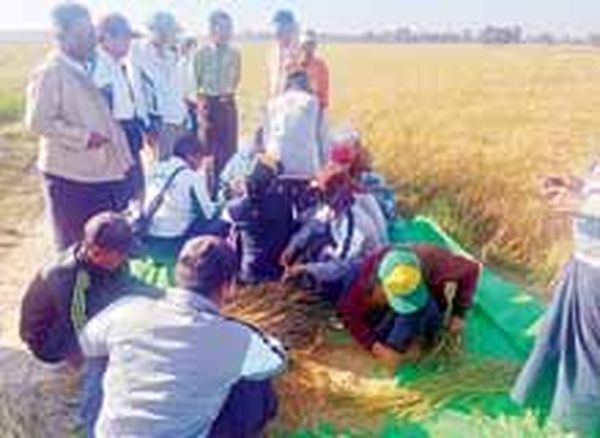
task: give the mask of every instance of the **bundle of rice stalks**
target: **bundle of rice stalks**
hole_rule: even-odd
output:
[[[228,300],[222,310],[223,314],[240,320],[253,325],[282,341],[287,348],[306,349],[313,347],[319,343],[327,327],[327,322],[332,311],[317,298],[305,292],[296,290],[273,283],[241,288],[236,291]]]
[[[280,426],[291,429],[316,427],[324,420],[339,427],[362,430],[379,426],[389,416],[405,417],[408,412],[426,413],[427,401],[420,392],[406,388],[398,387],[394,379],[367,377],[343,369],[325,365],[307,355],[294,355],[293,366],[288,373],[280,378],[277,384],[277,390],[281,397]]]

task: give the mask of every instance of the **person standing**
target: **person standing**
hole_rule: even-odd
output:
[[[307,74],[309,78],[312,92],[317,96],[322,111],[324,111],[329,107],[330,101],[330,89],[329,68],[323,59],[316,54],[318,45],[317,34],[312,30],[307,30],[302,35],[300,39],[300,66]]]
[[[120,124],[127,138],[129,146],[134,162],[128,178],[128,199],[143,202],[144,182],[141,152],[144,142],[144,128],[147,122],[147,114],[138,78],[128,58],[132,39],[138,36],[132,29],[127,19],[121,14],[114,13],[106,16],[101,20],[98,26],[98,35],[100,47],[97,51],[92,71],[92,77],[107,101],[114,117]]]
[[[284,371],[287,363],[286,353],[279,341],[246,324],[220,314],[219,307],[231,288],[237,271],[237,258],[233,249],[222,239],[214,237],[199,237],[188,242],[180,253],[175,272],[177,289],[168,289],[163,299],[125,297],[104,310],[85,326],[79,341],[87,358],[109,357],[103,380],[104,396],[97,419],[90,418],[88,429],[93,426],[96,436],[163,437],[263,437],[265,428],[277,412],[277,397],[269,380]]]
[[[270,97],[274,97],[284,92],[286,85],[286,80],[288,75],[299,68],[299,55],[298,38],[299,26],[293,13],[288,10],[279,10],[274,16],[272,21],[275,28],[276,43],[271,55],[269,63],[269,91]]]
[[[104,98],[90,77],[88,67],[95,48],[95,34],[88,10],[80,4],[70,2],[58,4],[52,13],[57,49],[57,53],[51,55],[44,64],[33,73],[28,83],[25,122],[28,129],[40,137],[40,148],[38,166],[42,174],[47,209],[53,229],[56,248],[62,250],[82,239],[85,222],[95,214],[105,210],[122,210],[127,206],[125,179],[133,163],[127,140],[120,126],[116,123]]]
[[[181,29],[174,16],[170,13],[161,11],[154,14],[149,23],[149,29],[151,33],[150,40],[133,47],[132,55],[135,67],[140,69],[142,81],[142,88],[148,109],[150,122],[150,130],[156,149],[156,155],[159,160],[167,160],[172,154],[174,145],[178,138],[185,133],[185,125],[187,114],[184,96],[184,86],[182,79],[179,49],[177,45],[177,36]]]
[[[283,164],[283,175],[306,178],[313,178],[324,165],[326,154],[323,150],[324,128],[317,99],[311,94],[308,76],[304,71],[298,71],[288,75],[285,92],[270,100],[267,107],[267,119],[265,127],[265,152]]]
[[[200,102],[199,106],[204,114],[206,134],[205,136],[210,155],[214,156],[214,177],[218,180],[221,172],[237,148],[238,124],[238,116],[235,99],[235,95],[241,79],[241,57],[239,51],[230,45],[233,28],[232,20],[229,14],[220,10],[211,14],[209,22],[211,41],[197,53],[195,61],[195,69],[197,89]],[[217,185],[213,184],[215,190]]]
[[[560,425],[582,437],[598,437],[600,432],[600,216],[600,173],[597,165],[588,179],[582,180],[578,178],[554,176],[546,179],[543,190],[544,197],[555,213],[573,217],[574,253],[556,283],[553,300],[549,308],[531,354],[515,384],[512,393],[513,399],[519,403],[538,410]]]

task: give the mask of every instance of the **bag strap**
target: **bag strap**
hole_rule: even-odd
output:
[[[346,236],[343,242],[342,251],[340,257],[342,260],[346,259],[350,250],[355,227],[355,219],[351,209],[349,209],[346,216],[348,221],[348,231]]]
[[[87,317],[86,294],[91,282],[89,274],[85,269],[79,268],[76,273],[75,278],[75,282],[73,287],[70,313],[71,321],[76,332],[80,332],[86,323],[87,321]]]
[[[162,205],[163,204],[165,195],[167,191],[173,183],[175,179],[180,173],[186,169],[186,166],[181,166],[174,171],[169,177],[157,195],[153,198],[148,207],[144,213],[145,219],[149,221],[151,220]]]

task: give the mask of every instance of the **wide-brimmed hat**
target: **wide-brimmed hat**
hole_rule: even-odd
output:
[[[408,248],[399,248],[390,249],[380,262],[377,271],[377,279],[381,285],[390,307],[396,312],[403,315],[415,313],[424,308],[427,303],[429,296],[428,290],[424,282],[420,262],[418,258],[414,252]]]

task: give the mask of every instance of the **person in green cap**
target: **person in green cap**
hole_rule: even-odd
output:
[[[336,261],[295,266],[289,269],[285,279],[290,283],[320,295],[329,302],[335,305],[343,323],[354,339],[391,370],[396,369],[401,362],[419,357],[422,347],[432,342],[444,327],[452,333],[458,334],[462,332],[467,311],[471,307],[479,276],[480,263],[435,245],[419,245],[387,247],[376,251],[357,263]]]

